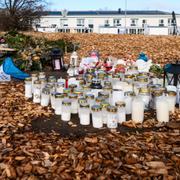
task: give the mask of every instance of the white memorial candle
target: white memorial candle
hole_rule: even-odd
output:
[[[133,96],[133,92],[129,91],[130,92],[125,92],[125,101],[124,99],[125,103],[125,106],[126,114],[131,114],[132,112],[132,104]]]
[[[70,121],[71,117],[71,102],[68,100],[64,100],[62,103],[62,109],[61,120],[66,121]]]
[[[137,123],[142,123],[144,119],[144,103],[142,99],[140,98],[135,98],[132,103],[132,120]]]
[[[81,104],[80,107],[80,124],[83,125],[89,125],[90,123],[90,111],[89,106],[90,108],[89,104]]]
[[[36,103],[40,103],[41,101],[41,85],[39,81],[35,81],[34,84],[33,98],[33,102]]]
[[[167,93],[166,100],[168,103],[169,111],[173,113],[175,112],[176,97],[176,92],[172,91],[168,91]]]
[[[50,97],[50,90],[48,88],[44,88],[42,91],[41,98],[41,106],[45,106],[44,107],[49,105]]]
[[[102,115],[102,111],[100,106],[99,105],[96,105],[92,106],[92,123],[94,128],[102,128],[103,126]]]
[[[30,78],[26,78],[25,81],[25,97],[28,98],[32,98],[32,79]]]
[[[119,101],[124,101],[124,92],[122,90],[114,89],[112,95],[112,102],[111,100],[112,105],[116,105],[114,104]]]
[[[162,97],[162,98],[157,99],[156,105],[156,109],[157,119],[159,122],[169,122],[169,108],[168,103],[165,98]]]

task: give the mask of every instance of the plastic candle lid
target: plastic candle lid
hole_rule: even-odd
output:
[[[86,104],[80,104],[80,108],[89,108],[90,107],[89,104],[85,103]]]
[[[30,82],[28,81],[32,81],[32,78],[28,77],[29,78],[25,78],[25,81]]]
[[[108,106],[107,109],[108,112],[115,112],[113,113],[117,112],[117,107],[113,106]]]
[[[66,100],[61,103],[65,106],[71,106],[71,102],[72,101]]]
[[[55,96],[55,98],[60,98],[60,99],[64,98],[64,94],[62,93],[56,93]]]
[[[115,103],[115,106],[118,107],[125,107],[125,102],[121,101],[119,101]]]
[[[94,95],[92,94],[86,94],[86,98],[89,99],[94,99]]]
[[[93,105],[91,109],[92,109],[93,112],[100,112],[102,110],[101,106],[97,105]]]

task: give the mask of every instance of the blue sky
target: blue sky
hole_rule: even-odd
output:
[[[48,9],[51,10],[60,10],[64,9],[71,10],[97,10],[101,9],[106,10],[117,10],[118,8],[125,9],[125,0],[79,0],[49,0],[48,3],[49,1]],[[172,11],[179,12],[180,14],[180,0],[127,0],[127,9],[132,10],[157,10]]]

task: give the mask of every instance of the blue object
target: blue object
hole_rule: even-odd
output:
[[[28,74],[23,72],[19,69],[17,68],[13,62],[12,58],[8,57],[3,61],[3,71],[7,74],[13,77],[14,78],[23,80],[28,77],[30,76]]]
[[[145,53],[141,52],[143,53],[140,53],[138,59],[141,59],[145,61],[146,63],[148,60],[148,58]]]

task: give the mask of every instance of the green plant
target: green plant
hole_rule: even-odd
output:
[[[162,67],[158,65],[154,64],[150,67],[150,72],[154,74],[156,77],[162,77],[162,75],[164,71]]]

